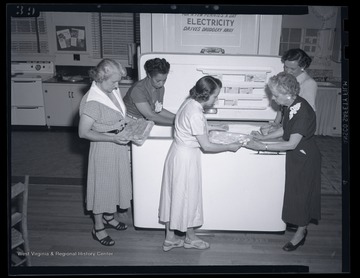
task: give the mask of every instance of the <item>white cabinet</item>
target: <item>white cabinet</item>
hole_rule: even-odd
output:
[[[59,83],[44,83],[43,85],[45,105],[46,122],[48,127],[55,126],[77,126],[79,119],[79,106],[82,98],[88,90],[90,86],[89,84],[67,84]]]
[[[265,55],[278,55],[281,29],[281,23],[282,19],[281,15],[246,15],[224,14],[141,14],[140,18],[141,30],[141,53],[160,52],[197,53],[203,53],[210,49],[222,50],[218,53],[232,54]]]

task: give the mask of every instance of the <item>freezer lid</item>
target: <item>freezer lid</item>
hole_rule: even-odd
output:
[[[211,75],[220,79],[223,83],[223,87],[220,93],[212,114],[205,115],[208,119],[221,120],[256,120],[265,121],[275,119],[277,106],[271,100],[270,96],[265,90],[266,83],[270,77],[283,70],[283,66],[280,56],[254,55],[223,55],[168,53],[147,53],[141,55],[139,61],[139,76],[141,79],[146,77],[144,65],[147,60],[157,58],[165,58],[170,64],[170,71],[165,85],[164,108],[172,112],[176,113],[181,104],[189,94],[189,90],[194,86],[197,80],[206,75]]]

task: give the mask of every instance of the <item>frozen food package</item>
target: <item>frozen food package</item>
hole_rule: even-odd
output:
[[[229,144],[233,143],[238,142],[245,144],[251,139],[251,135],[249,135],[238,133],[223,131],[218,131],[214,130],[209,132],[209,138],[210,142],[218,144]]]
[[[127,140],[131,141],[137,145],[141,146],[146,140],[148,137],[154,125],[154,122],[145,120],[145,119],[132,119],[127,122],[127,123],[124,129],[115,136],[119,136],[125,140]]]

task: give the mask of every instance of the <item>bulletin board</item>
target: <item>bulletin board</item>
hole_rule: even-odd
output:
[[[60,51],[86,51],[86,46],[85,27],[83,26],[56,26],[56,32],[57,50]]]

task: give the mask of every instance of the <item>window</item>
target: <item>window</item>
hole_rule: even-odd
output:
[[[138,29],[139,23],[139,15],[132,13],[94,13],[92,16],[93,54],[93,58],[111,58],[123,60],[128,60],[128,44],[138,42],[139,33]]]
[[[283,55],[285,51],[294,48],[301,48],[313,59],[318,41],[318,29],[312,29],[290,28],[282,28],[280,43],[279,55]]]
[[[47,29],[46,18],[44,13],[40,13],[40,16],[36,18],[32,17],[24,18],[11,18],[11,50],[13,54],[32,53],[48,53],[49,49],[47,33]]]

